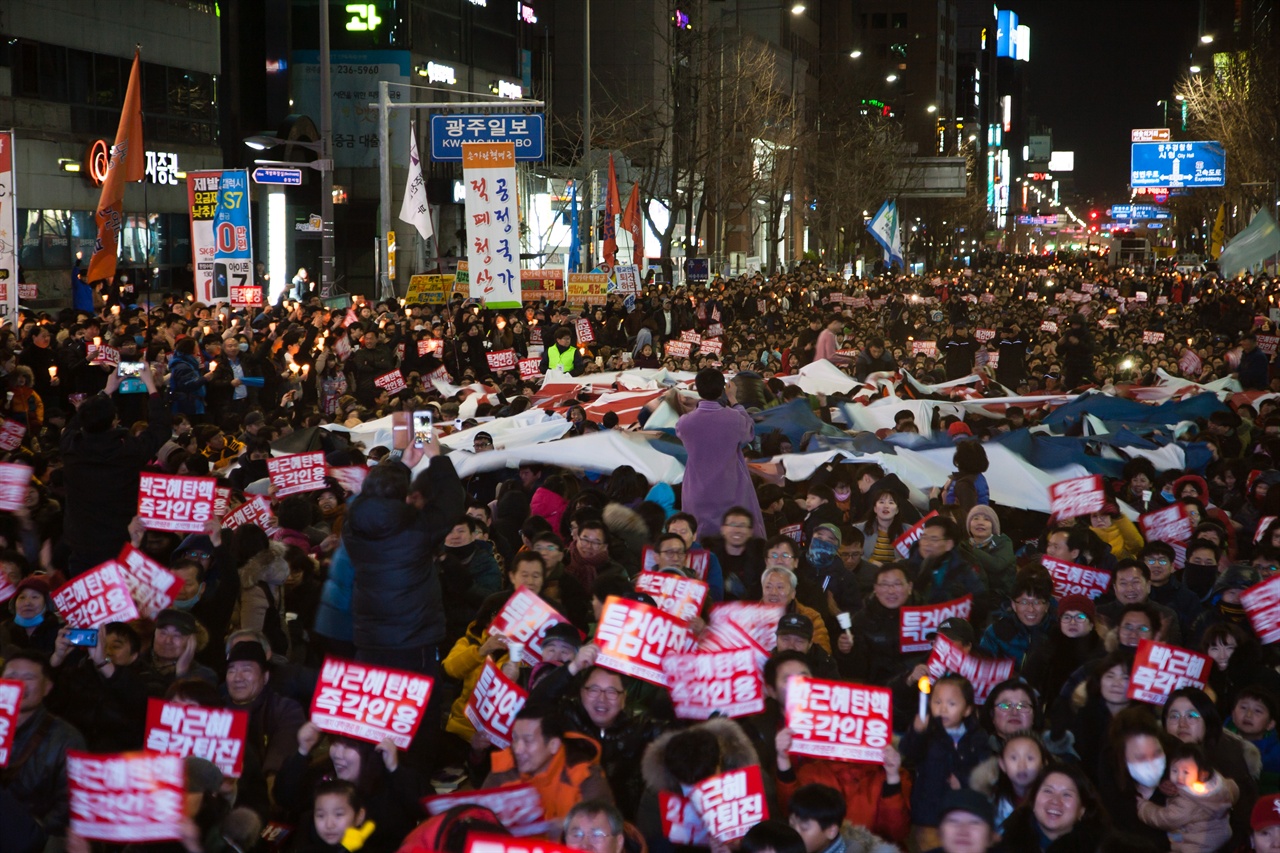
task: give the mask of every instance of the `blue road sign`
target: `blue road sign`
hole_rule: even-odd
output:
[[[1220,142],[1204,141],[1166,142],[1133,143],[1131,147],[1131,187],[1219,187],[1225,185],[1225,152]]]
[[[529,114],[506,114],[472,115],[444,114],[431,116],[431,160],[460,162],[462,158],[462,144],[468,142],[514,142],[517,161],[540,161],[544,159],[544,117],[541,113]]]
[[[1172,218],[1171,212],[1156,205],[1132,204],[1125,204],[1121,205],[1114,205],[1108,209],[1108,214],[1112,219],[1129,221],[1152,220],[1168,220]]]
[[[252,181],[257,184],[299,186],[302,182],[302,173],[301,169],[267,167],[257,167],[252,174]]]

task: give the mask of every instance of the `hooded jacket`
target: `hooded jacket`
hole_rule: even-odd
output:
[[[512,749],[504,749],[493,754],[490,774],[482,785],[483,789],[530,784],[538,792],[544,807],[546,819],[555,822],[562,820],[577,803],[589,800],[602,800],[612,803],[613,797],[599,761],[601,753],[599,744],[591,738],[575,732],[566,732],[561,739],[561,746],[542,770],[534,774],[524,774],[517,769]]]
[[[1195,486],[1197,498],[1205,508],[1205,520],[1213,520],[1222,525],[1227,533],[1226,550],[1231,559],[1235,559],[1237,552],[1237,540],[1235,527],[1230,516],[1220,508],[1213,505],[1209,488],[1206,480],[1201,476],[1190,474],[1178,478],[1173,482],[1172,491],[1174,495],[1180,495],[1186,485]]]
[[[1202,851],[1219,849],[1231,838],[1232,832],[1229,820],[1229,813],[1240,792],[1235,782],[1215,772],[1205,784],[1208,790],[1198,794],[1179,784],[1177,794],[1163,806],[1144,800],[1138,804],[1138,817],[1146,824],[1168,832],[1172,853],[1198,853]]]
[[[427,469],[417,476],[413,488],[424,496],[424,507],[420,510],[394,498],[382,498],[362,493],[351,503],[342,537],[354,569],[353,602],[353,638],[357,649],[415,648],[441,643],[445,637],[445,622],[439,578],[433,557],[436,549],[465,509],[465,495],[451,460],[443,456],[432,459]]]
[[[557,531],[561,530],[561,521],[568,505],[567,499],[551,490],[540,486],[535,492],[530,503],[529,512],[530,516],[539,516],[545,518],[553,530]]]
[[[783,813],[789,812],[790,799],[798,788],[811,784],[822,784],[839,791],[846,804],[844,829],[859,828],[905,846],[910,828],[910,783],[907,775],[903,773],[901,785],[886,786],[884,766],[795,756],[791,772],[778,774],[778,801]],[[856,844],[848,850],[866,849]]]
[[[270,611],[274,605],[279,628],[284,637],[288,637],[282,589],[290,571],[285,555],[286,546],[283,542],[273,541],[268,548],[251,557],[239,570],[240,586],[241,590],[237,615],[233,621],[243,630],[263,631],[270,638],[273,632],[265,626]],[[273,648],[277,653],[286,654],[288,650],[275,648],[276,642],[272,641]]]

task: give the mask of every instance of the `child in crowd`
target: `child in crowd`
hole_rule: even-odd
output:
[[[804,843],[806,853],[895,853],[897,846],[873,834],[866,828],[845,821],[846,805],[843,795],[834,788],[820,784],[810,784],[797,789],[791,798],[789,824],[800,836]]]
[[[1138,816],[1143,823],[1167,832],[1172,853],[1212,853],[1222,848],[1233,836],[1228,813],[1240,794],[1236,781],[1224,777],[1212,769],[1199,745],[1183,743],[1176,752],[1169,775],[1178,790],[1163,807],[1139,796]]]
[[[365,821],[365,812],[354,784],[341,780],[330,780],[317,785],[313,811],[315,833],[319,841],[312,846],[303,846],[307,853],[354,853],[362,848],[365,841],[375,828],[374,823]]]
[[[976,719],[973,686],[965,677],[949,674],[937,680],[929,696],[928,719],[917,716],[902,738],[899,747],[906,767],[914,772],[915,780],[911,797],[912,824],[919,850],[929,850],[939,845],[938,829],[942,799],[946,791],[967,787],[973,769],[990,756],[989,738]]]
[[[1277,733],[1276,718],[1280,712],[1280,702],[1275,695],[1259,687],[1246,687],[1238,691],[1228,725],[1258,749],[1261,757],[1262,767],[1259,783],[1259,792],[1264,795],[1280,791],[1280,737]]]
[[[1052,761],[1042,741],[1034,732],[1025,731],[1011,736],[1004,742],[1000,755],[994,759],[989,759],[976,769],[970,780],[971,787],[987,796],[993,805],[995,818],[994,829],[998,834],[1012,811],[1023,803],[1038,773]]]

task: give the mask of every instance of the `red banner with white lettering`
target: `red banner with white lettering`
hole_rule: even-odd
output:
[[[701,354],[722,355],[722,341],[715,339],[709,339],[701,342],[699,346],[699,350]]]
[[[66,762],[69,791],[70,831],[84,839],[119,843],[179,840],[180,826],[184,820],[185,780],[184,760],[178,756],[146,752],[103,754],[68,751]]]
[[[516,837],[544,834],[551,828],[551,823],[545,819],[545,808],[537,791],[531,784],[521,784],[508,787],[470,791],[463,791],[426,797],[421,802],[429,815],[438,815],[458,805],[475,805],[492,810],[504,827]]]
[[[333,658],[325,658],[310,708],[310,719],[320,730],[377,743],[388,737],[400,749],[407,749],[421,721],[434,681],[427,676]]]
[[[1101,476],[1093,475],[1066,480],[1052,484],[1049,488],[1051,513],[1060,520],[1100,512],[1106,503],[1106,496]]]
[[[541,367],[541,359],[537,357],[519,359],[518,366],[521,380],[538,378],[542,374]]]
[[[244,748],[248,730],[248,715],[246,711],[227,708],[214,708],[169,702],[153,697],[148,699],[146,729],[144,747],[149,751],[185,757],[191,755],[208,760],[217,766],[226,777],[239,778],[243,773]]]
[[[1160,706],[1166,703],[1171,693],[1185,686],[1205,688],[1210,669],[1210,662],[1207,656],[1175,646],[1150,640],[1140,642],[1132,667],[1127,698],[1133,700]]]
[[[958,599],[934,605],[906,606],[900,608],[900,652],[907,653],[929,651],[932,647],[932,637],[942,622],[953,617],[969,620],[972,610],[972,595],[967,595]]]
[[[595,341],[594,335],[590,320],[586,318],[582,318],[575,321],[574,325],[575,329],[576,339],[579,344],[594,343]]]
[[[895,550],[904,559],[909,558],[911,548],[919,539],[926,523],[932,518],[938,515],[937,511],[932,511],[906,530],[894,543]]]
[[[327,470],[323,451],[273,457],[267,460],[267,465],[271,484],[274,488],[274,497],[277,499],[301,493],[326,489]]]
[[[668,572],[656,572],[644,571],[635,580],[635,590],[647,593],[654,598],[660,610],[682,620],[687,621],[700,613],[709,591],[709,586],[705,582]]]
[[[840,761],[883,764],[883,750],[892,740],[892,694],[890,689],[797,676],[788,683],[786,693],[786,726],[794,733],[790,753]]]
[[[695,639],[685,622],[644,603],[611,596],[605,602],[594,639],[595,644],[601,648],[596,661],[598,666],[636,677],[655,684],[667,686],[667,678],[663,668],[663,659],[669,654],[687,653],[695,648]]]
[[[393,396],[407,388],[403,375],[399,369],[396,369],[383,374],[374,379],[374,383],[376,387],[383,389],[390,395]]]
[[[692,351],[692,346],[689,342],[677,341],[667,341],[665,344],[665,352],[667,356],[679,358],[689,358]]]
[[[553,625],[569,621],[537,595],[525,587],[520,587],[509,599],[490,626],[488,634],[501,635],[511,641],[525,644],[527,654],[536,662],[542,662],[542,641],[546,630]]]
[[[464,711],[465,716],[480,731],[484,732],[491,742],[504,749],[511,746],[511,731],[515,716],[524,707],[528,697],[528,693],[504,674],[491,658],[486,658],[483,670],[473,689]]]
[[[15,680],[0,680],[0,767],[6,766],[9,761],[17,725],[17,719],[21,702],[21,697],[25,686],[24,682]]]
[[[139,613],[116,561],[108,561],[72,579],[53,592],[52,599],[57,610],[63,617],[69,628],[97,628],[109,622],[128,622],[138,618]]]
[[[7,451],[12,451],[20,447],[26,432],[26,425],[6,418],[0,425],[0,450]]]
[[[1192,524],[1184,504],[1178,502],[1142,515],[1139,520],[1146,541],[1158,541],[1170,544],[1188,542],[1192,534]]]
[[[926,664],[930,679],[934,682],[945,675],[951,673],[962,675],[974,686],[975,700],[978,704],[984,703],[993,687],[1012,676],[1014,661],[1010,659],[993,659],[971,655],[964,652],[944,635],[939,634],[935,640],[932,653]]]
[[[1245,590],[1241,595],[1240,600],[1248,616],[1255,634],[1262,645],[1267,645],[1280,641],[1280,575],[1275,575]]]
[[[1143,335],[1142,339],[1144,344],[1157,344],[1163,342],[1165,337],[1165,332],[1151,331],[1143,331]]]
[[[672,702],[680,719],[704,720],[715,714],[730,717],[743,717],[763,711],[765,695],[759,660],[751,649],[668,655],[663,661],[663,669],[667,677]]]
[[[690,798],[708,833],[717,840],[725,843],[742,837],[754,826],[769,817],[760,765],[754,764],[741,769],[727,771],[699,782],[692,791]]]
[[[274,521],[274,515],[269,501],[261,495],[254,495],[249,498],[234,511],[228,514],[222,522],[225,527],[233,530],[248,524],[256,525],[269,535],[273,535],[278,528]]]
[[[1097,569],[1047,557],[1042,557],[1041,562],[1048,571],[1054,582],[1054,597],[1060,599],[1068,595],[1080,594],[1094,601],[1107,590],[1112,581],[1111,573],[1101,569]]]
[[[160,611],[170,607],[182,588],[183,582],[178,576],[163,567],[130,544],[126,544],[117,558],[117,567],[128,588],[142,618],[154,620]]]
[[[345,492],[348,497],[359,494],[362,489],[362,485],[370,470],[366,465],[355,465],[353,466],[326,466],[326,472],[328,477],[336,482]]]
[[[138,507],[138,515],[147,529],[185,533],[201,532],[214,516],[216,479],[209,477],[190,477],[142,472],[140,476]]]
[[[517,356],[514,349],[507,349],[505,350],[486,352],[486,360],[491,371],[498,372],[516,369],[517,365]]]
[[[33,469],[26,465],[11,463],[0,463],[0,511],[15,511],[22,510],[26,505],[26,498],[29,485],[32,477]]]
[[[744,632],[762,649],[770,652],[776,645],[777,624],[786,610],[782,605],[773,605],[760,602],[728,602],[715,605],[710,613],[710,621],[713,626],[725,621],[731,622]]]

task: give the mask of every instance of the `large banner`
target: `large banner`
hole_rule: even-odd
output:
[[[466,186],[465,209],[468,243],[467,250],[470,296],[494,308],[519,308],[521,303],[521,287],[519,217],[516,195],[515,149],[512,142],[500,143],[463,143],[463,179]]]
[[[19,237],[14,182],[16,171],[13,147],[14,131],[0,131],[0,323],[13,322],[17,312],[18,284],[18,241]]]
[[[196,302],[207,303],[230,300],[230,287],[241,288],[254,285],[247,171],[242,170],[190,171],[187,182],[192,257],[194,268]]]

